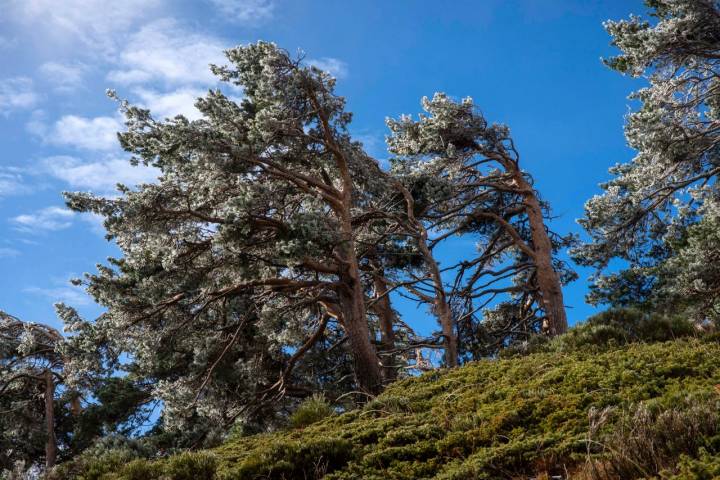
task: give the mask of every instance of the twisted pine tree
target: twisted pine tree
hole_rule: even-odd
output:
[[[425,261],[427,277],[433,293],[428,295],[419,288],[414,292],[419,299],[433,305],[452,353],[458,354],[456,329],[467,323],[484,309],[483,330],[492,332],[492,339],[482,338],[498,346],[541,330],[550,335],[563,334],[568,327],[561,285],[575,278],[574,273],[557,257],[557,253],[573,239],[555,235],[544,225],[549,210],[532,184],[532,177],[520,167],[520,155],[506,126],[488,123],[469,98],[457,103],[443,94],[437,94],[431,99],[423,99],[424,114],[417,121],[407,116],[387,122],[393,134],[389,139],[390,150],[397,155],[394,172],[414,195],[414,204],[407,216],[415,219],[413,240]],[[457,235],[467,236],[477,241],[478,253],[444,270],[456,273],[456,278],[447,293],[431,250],[445,240]],[[460,339],[467,346],[479,340],[476,328],[465,328]],[[510,297],[490,309],[485,309],[494,299]],[[425,278],[421,275],[414,278],[420,283]]]
[[[93,324],[99,342],[110,342],[132,359],[134,373],[156,380],[153,395],[164,401],[167,418],[201,416],[227,427],[252,404],[282,396],[305,396],[320,388],[360,389],[374,395],[384,382],[368,321],[365,285],[360,265],[370,253],[373,217],[363,215],[372,205],[383,178],[377,164],[348,136],[347,127],[351,115],[344,110],[344,100],[333,93],[334,79],[317,69],[306,67],[272,44],[262,42],[226,51],[230,65],[212,68],[221,79],[243,88],[244,99],[238,104],[219,91],[211,91],[195,104],[204,117],[192,122],[180,116],[159,122],[149,112],[122,102],[128,130],[119,135],[122,146],[134,156],[132,160],[156,167],[161,172],[157,183],[122,189],[119,198],[103,198],[83,193],[67,193],[70,208],[102,214],[109,237],[114,239],[124,254],[85,279],[88,290],[109,311]],[[302,357],[324,349],[327,361],[302,370]],[[353,367],[350,373],[342,362],[349,354]],[[69,312],[70,323],[78,323]]]

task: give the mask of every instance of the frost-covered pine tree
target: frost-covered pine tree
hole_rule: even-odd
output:
[[[698,297],[717,294],[718,279],[707,278],[711,269],[698,268],[697,262],[713,258],[712,243],[698,237],[716,219],[720,195],[717,180],[720,173],[720,6],[714,0],[654,0],[646,2],[650,9],[648,19],[633,16],[628,20],[607,22],[605,26],[621,54],[605,61],[612,68],[624,74],[645,78],[649,85],[630,96],[641,106],[628,116],[625,130],[628,143],[638,152],[632,161],[612,167],[613,179],[602,185],[604,192],[587,202],[584,217],[580,222],[590,235],[591,241],[576,250],[575,257],[581,263],[594,266],[600,270],[590,300],[615,304],[650,302],[659,305],[679,296]],[[629,264],[627,269],[617,273],[602,274],[611,258],[621,258]],[[699,222],[706,226],[689,227]]]
[[[532,177],[521,168],[519,154],[506,126],[488,123],[469,98],[458,103],[440,92],[431,99],[422,99],[424,112],[417,121],[408,116],[387,121],[392,133],[388,140],[390,151],[396,155],[393,172],[413,197],[413,204],[408,213],[415,223],[404,227],[423,258],[422,274],[411,275],[416,283],[412,291],[419,300],[432,305],[441,325],[450,353],[458,354],[457,342],[465,343],[465,350],[477,350],[468,346],[478,341],[476,326],[479,322],[494,338],[483,338],[497,347],[516,337],[523,338],[539,330],[551,335],[562,334],[568,327],[561,285],[575,276],[555,255],[569,240],[550,232],[545,223],[548,209],[533,186]],[[456,272],[456,279],[449,287],[444,284],[439,266],[431,251],[445,240],[458,235],[476,240],[478,251],[455,266],[445,266],[443,270]],[[473,322],[481,312],[484,318]],[[493,309],[484,308],[495,303]],[[466,329],[462,325],[476,325]]]
[[[131,161],[154,166],[160,173],[157,183],[122,189],[118,198],[103,198],[84,193],[67,193],[68,206],[78,211],[92,211],[105,217],[105,227],[124,254],[84,280],[90,294],[109,311],[97,321],[86,324],[69,313],[66,320],[94,333],[99,342],[110,342],[113,352],[128,352],[134,373],[155,381],[153,395],[164,400],[166,420],[200,416],[225,427],[253,406],[283,396],[305,396],[320,388],[360,389],[371,394],[378,392],[384,382],[367,311],[367,281],[361,268],[371,253],[374,217],[368,214],[385,178],[378,166],[347,133],[351,115],[345,111],[344,100],[333,93],[335,79],[313,67],[306,67],[273,44],[262,42],[227,50],[229,65],[212,67],[218,77],[243,89],[243,99],[237,102],[215,89],[195,103],[203,118],[191,122],[182,116],[159,121],[150,112],[121,102],[128,130],[119,135],[122,146],[133,155]],[[325,359],[304,369],[304,356]]]
[[[43,458],[46,469],[55,466],[58,450],[56,435],[56,404],[59,400],[57,386],[63,383],[62,368],[63,361],[58,349],[63,340],[62,335],[56,330],[46,325],[24,322],[0,310],[0,410],[0,468],[12,469],[14,462],[23,461],[28,468]]]

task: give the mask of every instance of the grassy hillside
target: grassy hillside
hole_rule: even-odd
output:
[[[649,478],[664,470],[662,478],[720,478],[720,461],[712,456],[720,450],[718,413],[720,374],[720,345],[714,342],[686,339],[661,343],[635,344],[614,348],[567,351],[552,347],[549,352],[474,363],[452,371],[435,372],[396,383],[362,409],[324,419],[305,428],[241,438],[210,451],[185,454],[153,462],[123,458],[117,455],[76,462],[59,469],[60,476],[90,479],[212,478],[233,479],[440,479],[553,478]]]

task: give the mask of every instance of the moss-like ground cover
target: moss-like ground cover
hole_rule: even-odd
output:
[[[232,479],[409,479],[515,479],[577,474],[591,455],[601,455],[589,441],[589,412],[611,407],[616,412],[630,411],[640,403],[662,409],[700,399],[705,402],[720,398],[714,386],[720,383],[720,345],[715,342],[687,339],[661,343],[635,344],[603,350],[555,351],[473,363],[454,370],[433,372],[393,384],[382,395],[359,409],[297,429],[236,439],[212,450],[153,462],[139,460],[108,470],[101,468],[92,473],[87,470],[76,478],[91,479],[209,478]],[[687,475],[676,478],[711,478],[720,473],[720,462],[706,448],[694,458],[681,458]],[[712,450],[717,438],[702,442]],[[599,428],[609,432],[614,423],[608,422]]]

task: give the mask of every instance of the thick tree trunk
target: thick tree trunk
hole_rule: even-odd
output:
[[[546,229],[541,205],[534,191],[519,171],[517,171],[515,177],[519,185],[524,191],[524,203],[530,226],[533,246],[538,284],[542,296],[543,308],[547,318],[546,333],[552,336],[558,335],[566,332],[568,327],[561,282],[559,277],[552,264],[552,244]]]
[[[367,317],[364,288],[361,279],[361,275],[354,242],[352,222],[351,203],[352,184],[346,167],[341,169],[344,178],[343,209],[341,216],[341,228],[344,241],[339,252],[343,264],[340,279],[343,285],[339,289],[338,293],[340,297],[344,325],[352,352],[355,374],[359,387],[368,394],[376,395],[382,391],[382,375],[377,352],[370,338],[370,330]]]
[[[46,435],[47,435],[46,444],[46,469],[50,469],[56,464],[57,448],[54,426],[55,421],[54,416],[54,400],[55,386],[52,373],[49,369],[45,371],[45,399]]]
[[[370,340],[370,331],[367,319],[365,305],[365,297],[359,275],[359,270],[356,258],[352,255],[347,258],[348,268],[346,273],[341,276],[341,280],[344,285],[338,290],[343,317],[343,324],[347,334],[354,362],[354,370],[357,382],[361,390],[373,395],[380,393],[382,389],[382,376],[376,350]]]
[[[325,145],[335,159],[342,185],[337,203],[333,202],[332,208],[339,218],[342,240],[342,244],[338,250],[342,261],[340,279],[343,285],[338,289],[343,317],[343,321],[354,359],[355,375],[360,388],[370,394],[378,394],[382,389],[382,376],[376,350],[370,339],[370,331],[366,315],[365,298],[355,246],[352,218],[354,183],[348,160],[325,111],[318,99],[314,84],[307,84],[306,86],[310,101],[317,111],[318,121],[323,133]]]
[[[397,377],[397,372],[395,364],[396,356],[387,352],[392,352],[395,347],[395,338],[393,328],[395,321],[395,313],[393,310],[388,292],[389,288],[385,279],[382,270],[373,276],[374,293],[375,297],[373,310],[378,315],[379,326],[381,338],[380,343],[381,350],[384,354],[381,359],[383,377],[386,382],[393,382]]]

